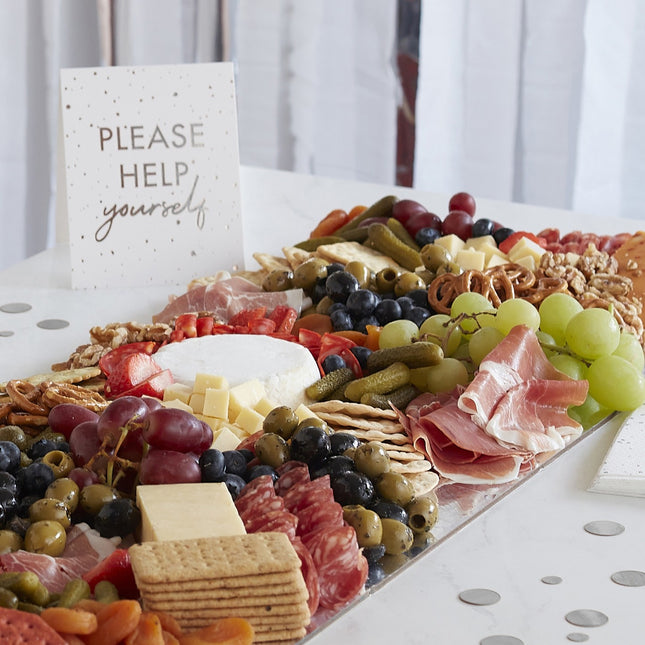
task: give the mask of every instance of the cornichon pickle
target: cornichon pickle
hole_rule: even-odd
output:
[[[395,218],[388,218],[387,227],[403,242],[418,252],[420,247],[401,222]]]
[[[368,236],[368,230],[366,226],[360,226],[356,228],[342,232],[342,238],[346,241],[350,241],[362,243],[366,241]]]
[[[327,374],[313,384],[306,388],[306,394],[315,401],[320,401],[337,389],[343,385],[354,379],[354,372],[349,368],[341,368]]]
[[[390,409],[391,405],[399,409],[403,409],[415,398],[420,394],[420,390],[411,383],[399,388],[389,393],[384,394],[368,393],[361,397],[360,403],[373,407],[383,409]]]
[[[306,251],[313,252],[321,245],[332,244],[346,241],[344,238],[337,235],[306,239],[294,245],[295,247]]]
[[[443,358],[443,352],[440,346],[434,343],[427,341],[421,341],[402,346],[380,349],[372,352],[368,357],[366,364],[369,371],[374,372],[385,368],[396,362],[402,362],[410,368],[426,367],[439,364]]]
[[[389,195],[380,199],[369,207],[359,215],[338,229],[334,234],[342,236],[348,231],[358,228],[361,223],[370,218],[375,217],[391,217],[393,205],[398,201],[397,196]]]
[[[371,223],[368,229],[368,237],[374,244],[379,251],[393,259],[399,264],[410,271],[414,271],[417,267],[422,265],[422,261],[419,252],[410,247],[399,239],[386,225],[378,223]]]
[[[7,585],[0,581],[0,586],[10,590],[18,597],[19,601],[36,605],[42,607],[48,604],[50,600],[50,596],[49,592],[34,572],[19,572],[14,579],[7,579]]]
[[[90,598],[91,593],[89,585],[86,581],[81,578],[77,578],[67,582],[62,593],[57,602],[57,606],[61,607],[70,608],[74,607],[80,600]]]
[[[100,602],[107,604],[120,600],[118,590],[114,584],[108,580],[101,580],[96,585],[94,589],[94,598]]]
[[[13,609],[17,608],[19,600],[16,594],[10,590],[5,588],[0,588],[0,607],[4,608]]]
[[[367,376],[353,381],[348,384],[345,390],[345,395],[350,401],[359,402],[362,396],[369,392],[373,392],[381,394],[386,393],[399,388],[409,382],[410,372],[408,366],[401,362],[396,362],[386,368],[373,373]]]
[[[18,604],[17,609],[20,611],[39,615],[42,611],[43,607],[33,603],[25,602],[20,601]]]

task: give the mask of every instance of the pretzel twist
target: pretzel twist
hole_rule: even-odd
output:
[[[41,416],[48,416],[48,409],[38,402],[40,391],[38,388],[26,381],[20,380],[11,380],[6,385],[6,391],[14,405],[23,411],[32,415]]]

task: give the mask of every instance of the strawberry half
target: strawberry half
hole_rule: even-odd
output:
[[[141,341],[122,345],[106,353],[99,361],[99,367],[108,378],[111,373],[123,359],[132,354],[143,353],[150,355],[156,351],[157,347],[157,343],[153,341]]]
[[[122,395],[155,374],[162,371],[160,366],[156,363],[152,357],[146,353],[140,352],[127,355],[113,368],[108,376],[105,386],[105,393],[108,398],[115,398]]]
[[[154,374],[145,380],[119,395],[120,396],[135,396],[140,397],[147,396],[162,399],[165,389],[174,382],[171,371],[166,369]]]

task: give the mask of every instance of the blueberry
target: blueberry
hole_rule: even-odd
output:
[[[251,450],[247,449],[238,449],[238,452],[244,455],[245,458],[248,464],[251,460],[255,458],[255,455]]]
[[[372,350],[366,347],[360,346],[355,346],[350,349],[350,351],[357,359],[362,369],[365,370],[366,368],[367,358],[372,354]]]
[[[363,333],[367,333],[367,325],[378,327],[380,323],[374,315],[370,315],[362,318],[356,322],[354,326],[354,330]]]
[[[410,297],[406,296],[400,296],[396,301],[399,305],[401,309],[401,317],[404,318],[409,310],[414,306],[414,301]]]
[[[245,455],[236,450],[231,450],[222,452],[225,462],[225,470],[226,474],[234,474],[243,477],[246,471],[247,463]]]
[[[335,302],[328,308],[327,312],[329,315],[335,312],[336,311],[346,311],[346,306],[344,303],[340,302]]]
[[[20,450],[16,444],[11,441],[0,441],[0,471],[6,471],[12,473],[18,469],[20,464]]]
[[[381,544],[377,545],[363,548],[363,554],[370,565],[378,562],[385,554],[385,545]]]
[[[265,475],[270,475],[274,483],[278,479],[278,475],[274,468],[266,464],[260,464],[252,467],[249,471],[247,477],[247,481],[250,481],[258,477]]]
[[[500,244],[516,231],[509,228],[504,227],[499,229],[493,233],[493,237],[498,245]]]
[[[368,575],[365,584],[367,589],[374,586],[382,581],[386,578],[386,572],[384,568],[379,562],[375,562],[373,563],[369,563],[368,571]]]
[[[379,302],[374,311],[374,314],[380,325],[384,325],[388,323],[401,318],[402,316],[401,305],[395,299],[384,299]]]
[[[233,500],[237,499],[240,493],[246,484],[246,481],[240,476],[236,474],[229,474],[231,473],[225,475],[224,482]]]
[[[426,289],[415,289],[409,292],[405,295],[414,301],[414,306],[422,307],[428,309],[429,305],[428,298],[428,293]]]
[[[410,320],[420,327],[423,322],[430,316],[430,312],[426,309],[422,307],[414,306],[405,314],[405,319]]]
[[[421,247],[434,242],[438,238],[441,236],[441,231],[437,229],[429,227],[420,229],[415,236],[415,242]]]
[[[405,509],[396,503],[383,500],[378,500],[371,505],[370,509],[377,513],[382,518],[394,519],[404,524],[407,524],[409,519],[408,514]]]
[[[325,286],[326,278],[319,278],[315,283],[313,288],[311,292],[311,297],[314,304],[318,303],[327,295]]]
[[[100,534],[103,538],[109,538],[128,535],[134,531],[139,525],[141,520],[141,514],[133,500],[124,498],[110,501],[104,504],[99,511],[94,520],[94,527]]]
[[[379,301],[378,296],[372,291],[368,289],[359,289],[349,294],[346,301],[346,306],[349,313],[354,319],[359,319],[372,314]]]
[[[27,453],[27,454],[32,460],[36,460],[42,458],[46,454],[57,449],[55,442],[48,439],[43,439],[38,440],[32,444]]]
[[[221,479],[225,473],[225,459],[223,453],[216,449],[208,449],[203,452],[199,459],[199,463],[201,471],[202,482],[210,482],[221,481]]]
[[[331,372],[342,368],[346,366],[345,360],[340,356],[336,354],[331,354],[325,358],[322,362],[322,367],[325,374],[327,374]]]
[[[491,220],[486,218],[482,218],[477,220],[473,223],[471,235],[473,237],[480,237],[490,235],[494,233],[495,223]]]
[[[346,302],[349,294],[358,290],[359,286],[358,280],[351,274],[345,271],[336,271],[327,277],[325,283],[326,293],[334,302]]]
[[[41,495],[27,495],[19,499],[18,504],[16,511],[18,516],[22,518],[28,518],[29,514],[29,509],[32,504],[37,500],[41,499]]]
[[[334,331],[348,331],[353,329],[353,322],[349,313],[345,310],[338,310],[330,314],[330,318]]]
[[[41,498],[48,486],[54,481],[55,477],[51,467],[41,462],[33,462],[27,466],[16,471],[16,481],[20,490],[22,495],[39,495]]]

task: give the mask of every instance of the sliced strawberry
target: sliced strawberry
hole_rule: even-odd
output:
[[[169,340],[171,343],[175,342],[179,342],[183,340],[185,338],[185,334],[183,330],[177,329],[175,329],[170,332]]]
[[[116,398],[140,383],[157,373],[161,371],[161,367],[157,364],[151,356],[142,352],[138,352],[127,356],[121,361],[118,364],[109,375],[105,385],[105,393],[110,398]]]
[[[228,322],[230,325],[237,326],[247,326],[251,320],[264,318],[266,314],[266,307],[258,307],[254,309],[246,309],[242,310],[233,316]]]
[[[165,389],[171,385],[174,381],[172,374],[169,370],[165,369],[158,372],[129,389],[116,396],[135,396],[140,397],[147,396],[162,399]]]
[[[218,334],[230,334],[235,332],[235,327],[229,324],[218,323],[213,325],[213,328],[211,334],[215,335]]]
[[[136,584],[130,561],[129,554],[127,549],[117,549],[108,556],[97,564],[82,576],[84,580],[88,583],[92,592],[100,581],[106,580],[114,584],[117,589],[120,598],[129,599],[138,599],[140,594]]]
[[[274,332],[276,329],[276,324],[274,321],[267,318],[261,318],[249,321],[248,328],[249,333],[253,334],[257,334],[264,335]]]
[[[197,315],[193,313],[186,313],[178,316],[175,321],[174,328],[177,332],[178,329],[184,333],[184,338],[193,338],[197,337],[197,329],[196,325],[197,321]]]
[[[150,355],[154,353],[158,347],[157,343],[153,341],[142,341],[138,342],[128,343],[120,346],[112,350],[103,356],[99,361],[99,366],[105,375],[109,376],[116,366],[126,357],[132,354],[139,353],[144,353]]]

